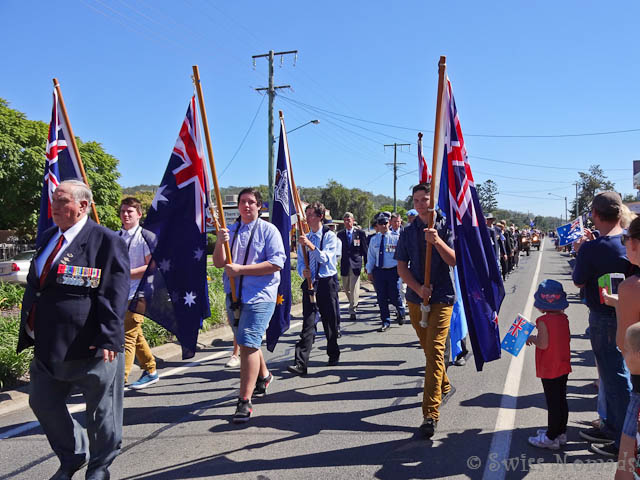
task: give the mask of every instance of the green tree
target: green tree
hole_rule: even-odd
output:
[[[26,239],[35,238],[40,203],[48,128],[48,124],[40,121],[28,120],[23,113],[10,108],[7,101],[0,98],[0,202],[3,207],[0,211],[0,229],[12,229],[17,231],[19,236]],[[120,224],[117,209],[120,201],[121,189],[117,182],[120,175],[117,170],[118,160],[105,152],[98,142],[83,142],[76,137],[80,152],[94,196],[101,223],[110,228],[118,228]]]
[[[580,179],[578,183],[579,191],[577,201],[577,206],[575,199],[572,203],[572,214],[574,218],[588,210],[595,195],[600,191],[608,191],[614,189],[614,183],[607,179],[603,171],[599,165],[590,165],[588,172],[579,172]]]
[[[496,197],[498,193],[497,186],[493,180],[490,179],[483,183],[478,183],[476,187],[481,207],[484,213],[488,213],[493,211],[498,208],[498,203]]]

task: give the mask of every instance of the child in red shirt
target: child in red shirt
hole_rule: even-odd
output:
[[[566,395],[568,375],[571,371],[570,358],[570,335],[568,319],[564,312],[568,305],[565,293],[561,284],[555,280],[547,279],[540,283],[534,297],[534,306],[544,314],[536,320],[538,335],[531,335],[527,341],[527,345],[536,344],[536,375],[541,379],[546,399],[548,414],[548,428],[538,430],[536,436],[528,438],[528,442],[533,446],[555,450],[566,444],[567,440],[568,406]]]

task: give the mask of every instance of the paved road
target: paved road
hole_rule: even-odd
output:
[[[578,303],[577,290],[571,283],[566,255],[555,252],[547,240],[542,251],[521,258],[520,267],[506,282],[507,295],[499,318],[502,336],[518,312],[531,315],[529,297],[533,282],[550,277],[562,282],[570,297],[569,315],[572,332],[572,373],[569,378],[569,400],[570,416],[569,443],[563,452],[553,453],[528,446],[526,439],[547,423],[542,385],[535,375],[534,356],[531,347],[515,359],[505,352],[500,360],[487,364],[482,372],[476,372],[471,357],[466,367],[449,367],[449,374],[458,391],[442,410],[438,431],[430,442],[415,434],[420,423],[424,360],[411,325],[393,325],[389,331],[379,334],[374,297],[366,295],[359,321],[343,323],[342,354],[339,366],[328,367],[324,337],[319,334],[306,377],[293,377],[286,372],[300,328],[299,321],[267,359],[276,379],[267,396],[254,402],[254,416],[245,427],[231,424],[239,382],[238,371],[223,368],[231,345],[229,336],[203,347],[189,367],[177,357],[163,362],[161,382],[145,390],[125,394],[124,450],[113,464],[112,475],[119,479],[308,479],[367,478],[394,479],[423,478],[557,478],[560,474],[564,479],[613,478],[614,464],[598,463],[603,460],[587,451],[587,444],[579,440],[578,430],[595,417],[594,362],[585,335],[587,309]],[[0,478],[47,479],[58,465],[31,413],[28,408],[0,416]]]

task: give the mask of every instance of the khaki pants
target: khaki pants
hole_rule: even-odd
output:
[[[342,288],[346,295],[349,302],[349,314],[351,315],[356,313],[355,310],[357,308],[359,301],[360,279],[360,274],[356,275],[352,270],[349,270],[349,276],[342,276]]]
[[[421,314],[420,304],[408,302],[411,323],[416,332],[425,355],[426,361],[422,409],[424,418],[431,418],[437,421],[439,417],[439,409],[442,396],[450,391],[451,387],[446,371],[444,355],[450,324],[453,306],[445,304],[432,304],[428,319],[428,327],[424,328],[420,326]]]
[[[125,329],[125,383],[127,383],[129,374],[131,370],[135,355],[141,368],[150,373],[156,372],[156,361],[146,340],[143,335],[142,326],[144,319],[142,315],[127,311],[125,317],[124,325]]]

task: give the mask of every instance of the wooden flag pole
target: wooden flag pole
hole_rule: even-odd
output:
[[[78,163],[84,183],[90,188],[84,167],[72,128],[67,112],[59,84],[57,78],[53,78],[53,82],[58,98],[63,117],[67,127],[69,136],[71,138],[65,139],[70,143]],[[100,224],[96,208],[95,203],[91,203],[91,207],[96,223]]]
[[[288,167],[294,203],[296,210],[297,229],[300,236],[308,233],[308,225],[306,230],[303,220],[304,213],[302,209],[302,206],[294,180],[290,154],[288,146],[288,140],[286,136],[286,128],[285,126],[283,112],[279,110],[279,115],[282,133],[285,142],[285,146],[287,149]],[[301,245],[305,268],[309,269],[309,256],[307,248],[303,245]],[[308,277],[307,282],[309,291],[313,292],[313,285],[312,280]],[[315,303],[315,296],[310,292],[310,299],[311,303]]]
[[[439,73],[436,114],[434,134],[432,165],[432,175],[430,193],[430,199],[428,215],[428,228],[434,228],[436,219],[435,204],[437,200],[436,193],[439,187],[439,178],[441,171],[439,165],[442,155],[440,140],[442,125],[441,117],[443,107],[442,103],[445,79],[446,77],[446,56],[441,56],[439,62]],[[431,273],[432,243],[427,243],[426,248],[424,279],[424,285],[430,286]],[[421,307],[422,313],[421,326],[426,327],[427,323],[428,313],[430,309],[429,303],[429,299],[424,299]]]
[[[223,204],[217,176],[207,118],[198,66],[194,64],[193,69],[193,80],[195,85],[199,103],[203,127],[208,154],[210,168],[214,185],[214,189],[218,208],[219,224],[220,228],[226,228],[226,223],[224,215]],[[233,304],[238,302],[234,278],[229,277],[229,281]],[[227,264],[233,263],[229,243],[225,241],[224,245],[226,260]],[[235,308],[233,313],[239,315],[239,311]]]

